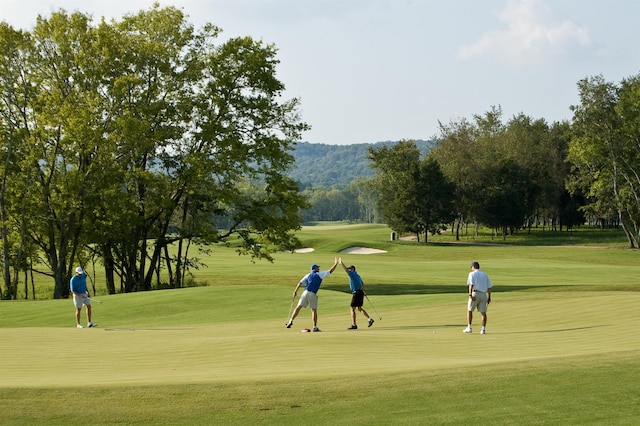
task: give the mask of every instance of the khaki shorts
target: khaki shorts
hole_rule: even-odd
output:
[[[76,308],[79,309],[84,305],[91,306],[90,299],[91,298],[79,296],[75,294],[73,294],[73,301]],[[86,293],[85,296],[87,296]]]
[[[472,312],[476,309],[481,313],[487,313],[488,304],[487,302],[488,298],[486,293],[478,291],[474,291],[473,294],[475,300],[469,297],[468,306],[468,311]]]
[[[305,290],[301,296],[298,305],[306,308],[307,306],[314,310],[317,310],[318,306],[318,298],[317,294],[309,291]]]

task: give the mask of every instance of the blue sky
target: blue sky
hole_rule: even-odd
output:
[[[429,139],[438,133],[438,122],[446,123],[486,112],[494,105],[502,108],[505,121],[519,113],[551,122],[571,119],[570,106],[578,102],[576,83],[586,77],[602,74],[607,81],[618,83],[626,77],[640,74],[640,31],[636,28],[640,14],[640,1],[632,0],[238,0],[176,0],[158,2],[163,6],[172,5],[182,9],[196,27],[209,22],[223,29],[222,38],[247,35],[277,45],[280,62],[277,75],[287,87],[285,97],[300,97],[302,119],[313,127],[303,135],[303,140],[313,143],[338,144],[371,143],[384,140]],[[153,0],[0,0],[0,18],[15,27],[32,29],[38,14],[45,16],[60,8],[92,14],[96,23],[102,15],[110,19],[151,7]]]

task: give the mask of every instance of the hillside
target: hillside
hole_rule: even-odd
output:
[[[345,187],[358,176],[371,177],[375,174],[370,167],[370,162],[367,158],[369,148],[377,149],[383,146],[397,143],[393,141],[384,142],[344,145],[313,144],[306,142],[298,143],[293,153],[295,160],[295,166],[288,175],[305,186],[309,185],[329,187]],[[416,144],[424,153],[428,152],[430,141],[416,140]]]

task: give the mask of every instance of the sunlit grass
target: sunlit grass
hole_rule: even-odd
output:
[[[277,253],[274,262],[251,262],[231,249],[216,248],[206,262],[209,267],[196,271],[196,279],[210,284],[205,287],[100,296],[101,304],[94,304],[94,318],[99,328],[76,330],[71,300],[0,301],[0,346],[5,361],[0,366],[0,424],[88,424],[367,424],[464,424],[485,419],[492,424],[633,424],[640,413],[636,385],[640,368],[640,344],[631,314],[640,301],[638,252],[605,241],[588,247],[584,242],[543,246],[470,244],[448,240],[423,244],[407,241],[391,241],[388,228],[377,225],[321,225],[303,228],[299,236],[311,253]],[[324,281],[320,292],[319,323],[322,333],[298,333],[301,328],[310,326],[309,310],[303,310],[291,330],[283,327],[291,307],[293,287],[314,262],[327,269],[337,255],[358,266],[370,298],[364,306],[377,322],[369,329],[360,315],[360,330],[350,331],[348,280],[341,268]],[[495,283],[487,335],[465,335],[466,276],[471,260],[478,260]],[[372,255],[344,255],[338,251],[355,245],[378,248],[388,253]]]

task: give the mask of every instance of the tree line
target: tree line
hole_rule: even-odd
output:
[[[200,267],[197,250],[233,239],[241,253],[268,260],[272,251],[296,246],[295,232],[300,226],[300,209],[308,206],[295,181],[286,175],[293,161],[292,148],[308,125],[300,120],[298,99],[283,99],[284,85],[276,76],[277,48],[245,36],[219,41],[220,29],[210,24],[195,30],[178,8],[158,6],[108,22],[93,23],[89,15],[61,10],[46,17],[39,17],[32,31],[17,30],[6,23],[0,23],[0,189],[0,227],[2,254],[2,298],[16,299],[19,277],[24,276],[26,294],[29,275],[42,274],[55,280],[54,298],[67,297],[73,268],[98,263],[104,268],[108,293],[148,290],[157,286],[182,287],[189,278],[192,269]]]
[[[573,120],[549,124],[543,119],[536,119],[520,113],[505,122],[500,106],[472,118],[440,123],[438,132],[426,154],[409,139],[396,144],[368,148],[368,156],[375,177],[358,179],[345,189],[327,188],[306,189],[311,208],[302,216],[309,220],[348,220],[386,223],[397,232],[414,234],[426,242],[428,235],[451,229],[459,239],[461,230],[486,225],[504,238],[515,232],[541,226],[554,231],[569,230],[586,223],[623,228],[631,248],[640,247],[640,75],[624,79],[618,84],[606,81],[603,76],[588,77],[578,82],[579,104],[569,107],[573,112]]]

